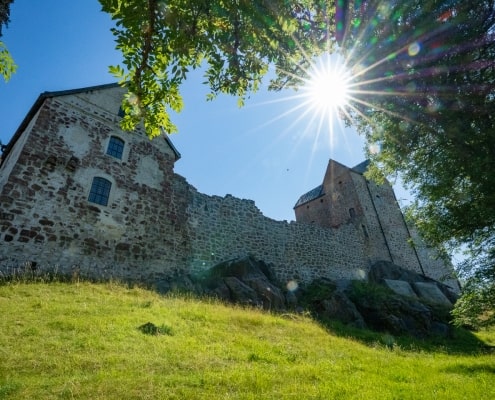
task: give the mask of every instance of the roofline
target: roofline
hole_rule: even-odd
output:
[[[11,150],[20,137],[43,104],[46,99],[62,96],[75,94],[89,91],[107,89],[121,86],[117,83],[108,83],[110,84],[105,84],[74,89],[49,92],[47,91],[40,94],[22,121],[12,137],[5,147],[0,159],[0,168],[8,156]],[[181,155],[168,137],[168,136],[162,129],[162,134],[164,135],[165,139],[175,154],[175,161],[180,160]]]
[[[173,151],[175,155],[175,161],[177,161],[181,158],[181,154],[180,153],[172,142],[170,138],[169,139],[169,134],[167,134],[162,128],[162,135],[165,139],[167,143]]]
[[[299,207],[306,204],[311,202],[319,198],[324,196],[325,194],[323,191],[323,183],[305,193],[300,196],[293,208],[294,210]],[[306,196],[310,193],[317,190],[318,188],[320,193],[316,196],[303,201],[301,201],[302,198]]]
[[[326,195],[323,193],[313,198],[300,203],[298,201],[293,208],[295,211],[295,209],[300,207],[304,205],[320,198]],[[311,190],[308,192],[307,192],[308,194]],[[303,195],[301,197],[305,195],[303,193]],[[317,187],[313,188],[316,189]]]
[[[359,174],[364,176],[364,175],[368,169],[368,167],[370,164],[370,159],[365,159],[365,160],[351,168],[349,169],[352,171]],[[361,171],[364,165],[364,171]]]

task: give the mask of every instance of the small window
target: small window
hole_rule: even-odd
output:
[[[110,139],[107,150],[107,154],[113,157],[120,159],[122,159],[123,152],[124,148],[124,141],[117,137],[113,136]]]
[[[369,236],[368,232],[365,225],[362,225],[362,229],[365,237],[368,238]]]
[[[351,218],[355,218],[356,214],[355,210],[354,208],[350,208],[349,210],[349,214]]]
[[[90,193],[88,199],[88,201],[105,206],[107,206],[109,198],[110,191],[112,186],[111,182],[104,178],[98,177],[94,177]]]
[[[119,107],[118,114],[119,117],[123,118],[125,115],[126,114],[122,107]]]

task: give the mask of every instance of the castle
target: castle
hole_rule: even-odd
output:
[[[264,216],[251,200],[238,199],[230,195],[219,197],[200,193],[182,177],[174,172],[174,164],[181,156],[166,134],[150,141],[141,127],[133,132],[123,132],[119,127],[123,89],[114,84],[41,94],[3,151],[0,169],[0,274],[10,274],[24,264],[38,270],[51,269],[101,279],[114,278],[152,283],[189,273],[200,273],[222,261],[249,254],[272,265],[280,282],[292,281],[307,282],[319,277],[335,279],[365,279],[370,266],[376,261],[387,260],[457,288],[450,263],[438,258],[406,224],[390,185],[370,182],[363,176],[367,163],[350,168],[330,159],[322,185],[301,196],[295,206],[296,222],[276,221]]]

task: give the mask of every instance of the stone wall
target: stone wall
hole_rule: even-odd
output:
[[[339,179],[326,190],[328,196],[341,196],[342,204],[341,217],[334,226],[324,227],[309,223],[299,223],[273,220],[263,215],[253,201],[239,199],[232,196],[210,196],[200,193],[172,170],[178,154],[167,138],[161,137],[150,141],[140,129],[134,133],[123,133],[118,127],[119,118],[117,114],[122,93],[118,87],[41,97],[26,123],[22,124],[0,169],[0,273],[9,274],[26,263],[37,269],[51,269],[98,278],[118,278],[152,283],[186,273],[200,273],[223,261],[248,254],[272,264],[280,282],[308,282],[317,277],[340,278],[365,278],[372,262],[382,259],[393,261],[417,271],[417,266],[409,261],[414,254],[402,237],[395,234],[403,220],[394,202],[377,188],[368,189],[360,174],[345,173],[345,185],[353,191],[339,193]],[[93,177],[103,177],[113,184],[107,206],[88,202],[88,196]],[[120,137],[125,143],[122,160],[105,154],[111,136]],[[368,193],[382,196],[385,204],[376,206],[386,217],[381,228]],[[434,269],[435,278],[451,272],[447,264],[436,263]],[[384,231],[392,247],[389,252],[384,245],[379,229]],[[424,264],[426,274],[430,264]],[[353,207],[355,215],[348,214]],[[320,200],[330,201],[329,197]]]
[[[0,262],[5,273],[25,262],[35,263],[38,268],[59,268],[97,277],[113,276],[140,279],[165,269],[167,274],[181,266],[181,257],[189,251],[187,241],[182,238],[184,231],[176,226],[185,226],[187,197],[175,193],[173,188],[175,155],[162,137],[151,142],[142,132],[124,133],[118,129],[119,96],[112,100],[106,91],[90,97],[92,102],[82,96],[76,95],[47,98],[12,150],[2,167],[0,238],[2,245],[0,252]],[[95,176],[107,178],[112,184],[108,206],[102,206],[88,202],[88,196],[92,181]],[[110,136],[120,136],[126,143],[122,160],[106,155],[106,149]]]
[[[398,205],[392,188],[389,184],[378,185],[372,182],[368,181],[361,175],[357,173],[352,173],[355,184],[356,190],[363,208],[364,222],[372,243],[371,247],[374,253],[372,256],[373,261],[387,260],[419,273],[422,273],[420,262],[414,248],[410,242],[411,236],[409,232],[402,213]]]
[[[264,216],[251,200],[242,200],[229,195],[225,197],[209,196],[199,193],[192,188],[193,197],[188,209],[188,228],[192,251],[190,261],[191,271],[198,272],[211,267],[219,262],[248,254],[272,264],[279,279],[283,282],[294,280],[307,282],[317,277],[342,278],[364,278],[369,264],[363,251],[364,247],[360,236],[353,225],[346,225],[338,229],[330,229],[308,224],[273,220]]]

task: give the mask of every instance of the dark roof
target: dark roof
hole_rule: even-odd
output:
[[[296,203],[294,207],[295,208],[296,208],[302,205],[318,198],[324,195],[323,188],[323,184],[322,184],[306,193],[301,196]]]
[[[100,90],[119,87],[119,83],[109,83],[111,84],[106,84],[94,86],[75,89],[41,93],[25,117],[9,142],[4,149],[0,161],[0,166],[2,165],[4,160],[6,159],[12,148],[29,124],[32,119],[39,110],[46,99],[55,97],[75,94],[89,91]],[[174,152],[176,160],[180,159],[181,155],[172,143],[167,134],[163,133],[163,135],[168,144]]]
[[[364,174],[367,170],[370,163],[370,160],[368,159],[364,161],[352,168],[353,171],[362,174]]]

